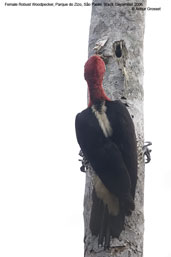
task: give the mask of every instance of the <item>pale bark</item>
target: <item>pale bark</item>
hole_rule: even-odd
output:
[[[115,3],[131,3],[134,1],[126,0],[119,0],[105,1],[108,3],[113,3],[114,6],[106,7],[103,0],[98,0],[97,2],[103,5],[98,7],[96,6],[92,7],[92,13],[89,40],[89,56],[93,55],[97,50],[103,56],[106,62],[106,70],[103,85],[107,94],[112,100],[119,99],[128,104],[128,109],[133,119],[136,131],[138,152],[138,181],[136,189],[136,195],[135,200],[136,208],[130,217],[127,217],[125,223],[125,229],[121,234],[119,239],[113,239],[111,243],[111,249],[104,251],[103,247],[99,248],[98,246],[96,237],[92,236],[89,228],[89,224],[92,201],[91,197],[93,184],[92,179],[92,172],[90,167],[86,174],[86,183],[84,203],[85,238],[85,257],[107,257],[111,256],[130,257],[143,257],[143,244],[144,222],[143,208],[144,190],[144,159],[142,147],[144,142],[143,115],[143,49],[144,27],[144,20],[145,12],[141,10],[132,10],[132,6],[115,6]],[[122,56],[119,58],[116,57],[115,50],[117,45],[122,47]],[[143,6],[144,8],[146,5],[146,0],[142,0]]]

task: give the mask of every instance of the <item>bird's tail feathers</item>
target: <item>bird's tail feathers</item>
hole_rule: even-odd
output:
[[[92,197],[93,203],[91,212],[90,225],[90,229],[92,233],[92,235],[94,235],[98,237],[98,244],[102,246],[104,246],[105,249],[110,247],[110,239],[116,237],[118,238],[121,232],[124,228],[124,225],[125,215],[122,209],[121,208],[116,216],[115,216],[109,212],[108,206],[104,203],[104,201],[97,196],[95,189],[93,189]]]

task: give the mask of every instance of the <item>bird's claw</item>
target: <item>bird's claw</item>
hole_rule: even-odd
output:
[[[80,169],[82,172],[86,172],[88,168],[88,163],[89,163],[85,157],[82,151],[80,149],[79,155],[83,158],[78,160],[82,162],[82,167],[81,165]]]
[[[152,145],[152,142],[148,141],[144,143],[143,150],[144,155],[145,159],[145,162],[146,164],[150,162],[151,160],[151,152],[152,150],[148,148],[148,147]]]

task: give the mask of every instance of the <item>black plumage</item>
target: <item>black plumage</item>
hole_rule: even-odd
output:
[[[119,237],[120,234],[124,227],[124,220],[126,215],[130,215],[134,208],[134,200],[137,177],[137,152],[136,139],[133,121],[125,105],[118,100],[116,101],[98,101],[77,115],[75,124],[77,140],[85,157],[90,163],[95,173],[102,183],[95,183],[92,196],[93,203],[91,212],[90,227],[92,234],[98,236],[99,240],[99,244],[109,247],[110,237]],[[103,192],[102,187],[104,186],[107,190],[107,194]],[[109,133],[105,131],[106,127],[109,131]],[[104,198],[112,198],[110,200]],[[115,207],[110,205],[116,205]]]

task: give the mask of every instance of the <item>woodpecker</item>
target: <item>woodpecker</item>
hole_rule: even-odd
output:
[[[88,160],[94,171],[93,181],[92,204],[90,223],[90,228],[92,235],[98,236],[98,243],[106,248],[110,248],[110,239],[115,237],[119,238],[120,234],[124,228],[125,216],[131,215],[131,214],[135,207],[134,200],[137,178],[137,151],[136,138],[134,126],[132,119],[125,105],[119,100],[111,101],[106,95],[102,85],[105,71],[105,65],[102,59],[97,55],[93,55],[87,61],[84,68],[84,76],[86,81],[87,81],[89,93],[89,102],[88,107],[76,116],[75,124],[76,130],[76,137],[84,156]]]

